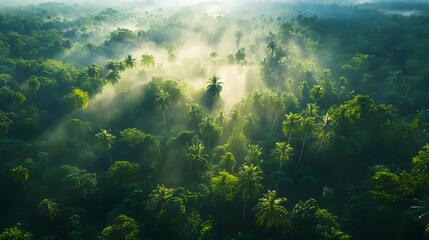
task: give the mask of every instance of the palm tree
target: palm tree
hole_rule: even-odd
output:
[[[418,199],[419,198],[414,198],[415,205],[411,206],[411,208],[417,215],[417,219],[422,222],[425,226],[425,232],[428,233],[429,233],[429,203],[428,199],[424,200]]]
[[[145,53],[141,56],[142,60],[141,58],[141,63],[143,66],[150,67],[155,66],[155,60],[154,56],[148,53]]]
[[[187,115],[190,122],[191,127],[195,130],[201,122],[202,118],[202,109],[198,103],[191,103],[189,104],[188,105],[188,111]]]
[[[300,154],[298,159],[297,166],[298,167],[302,156],[304,147],[309,133],[313,127],[314,125],[315,118],[310,116],[306,116],[308,117],[301,118],[301,124],[300,124],[305,133],[303,138],[303,142],[301,148]]]
[[[275,41],[274,40],[270,40],[267,46],[267,47],[271,52],[271,58],[275,57],[274,56],[274,53],[277,48],[277,45]]]
[[[201,135],[206,137],[207,141],[207,145],[209,148],[210,144],[210,138],[212,135],[212,134],[216,132],[217,128],[211,116],[206,116],[200,124],[200,131]]]
[[[277,188],[279,185],[279,181],[282,164],[284,162],[288,161],[293,150],[293,149],[290,145],[285,142],[277,142],[276,144],[276,148],[274,149],[272,153],[275,157],[276,159],[279,163],[279,167],[277,179]]]
[[[317,104],[318,101],[322,99],[325,93],[325,91],[323,87],[319,85],[315,85],[310,91],[310,98]]]
[[[236,45],[238,47],[239,47],[241,39],[242,39],[244,35],[242,31],[238,31],[235,33]]]
[[[214,51],[215,52],[211,52],[209,56],[214,60],[215,59],[218,57],[218,53]]]
[[[209,77],[209,81],[207,81],[208,85],[207,86],[207,92],[210,96],[214,97],[219,95],[222,90],[223,86],[222,87],[223,82],[220,81],[220,77],[216,75],[213,75],[210,79]]]
[[[59,211],[56,203],[49,199],[43,199],[38,206],[38,208],[41,213],[46,215],[50,217],[53,222],[54,217],[58,214]]]
[[[261,157],[262,155],[262,149],[259,145],[255,144],[249,144],[247,148],[247,154],[245,158],[245,160],[248,164],[252,164],[259,165],[262,161]]]
[[[80,109],[82,110],[89,106],[89,96],[87,92],[82,90],[78,88],[74,88],[76,89],[73,89],[72,93],[69,94],[65,97],[71,100],[73,105],[74,105],[75,109]]]
[[[291,137],[292,133],[299,124],[299,123],[301,116],[297,114],[291,113],[290,113],[286,115],[286,119],[287,120],[283,121],[283,132],[288,134],[288,139],[287,144],[290,144]]]
[[[158,214],[164,211],[165,206],[168,200],[173,196],[175,189],[171,188],[168,188],[163,185],[157,185],[155,189],[149,194],[149,198],[147,206],[148,209],[153,211],[154,209],[157,214]]]
[[[98,78],[100,73],[99,70],[100,72],[99,66],[95,64],[93,64],[88,66],[87,67],[87,75],[90,77],[94,78]]]
[[[243,164],[240,169],[238,175],[239,179],[237,187],[237,192],[241,194],[242,201],[245,203],[243,212],[242,221],[242,225],[244,222],[246,212],[247,202],[255,198],[263,187],[261,183],[262,177],[260,176],[262,172],[259,166]]]
[[[126,68],[131,69],[135,67],[136,65],[136,60],[132,55],[128,54],[124,60],[123,62]]]
[[[24,189],[26,189],[25,180],[26,182],[29,178],[29,170],[26,168],[22,166],[17,166],[9,171],[11,174],[14,180],[14,181],[19,182],[23,185]]]
[[[274,189],[273,191],[268,190],[268,193],[264,194],[264,197],[260,198],[258,203],[254,209],[257,224],[261,225],[266,227],[265,234],[266,234],[268,228],[270,228],[273,226],[279,226],[283,219],[288,213],[286,209],[282,206],[280,204],[288,200],[285,198],[277,198],[277,193]]]
[[[166,111],[171,104],[171,101],[169,93],[162,90],[160,90],[157,94],[157,96],[155,102],[158,106],[161,111],[163,111],[163,118],[165,131],[167,134],[166,116]]]
[[[113,84],[114,84],[118,83],[121,77],[120,72],[117,70],[110,70],[107,76],[106,77],[107,80]]]
[[[101,129],[100,132],[95,135],[96,139],[98,140],[98,144],[102,146],[107,152],[109,157],[110,163],[112,163],[111,150],[115,142],[116,137],[112,134],[111,135],[110,130]]]
[[[186,159],[188,162],[188,169],[186,175],[193,173],[199,176],[202,170],[206,165],[208,161],[207,160],[208,155],[205,152],[205,146],[201,143],[193,143],[186,151]]]

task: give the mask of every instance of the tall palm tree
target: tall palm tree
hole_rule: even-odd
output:
[[[132,55],[128,54],[124,60],[123,62],[126,68],[131,69],[135,67],[136,65],[136,60]]]
[[[237,192],[241,194],[242,201],[244,202],[244,207],[242,219],[242,224],[244,224],[245,215],[246,213],[247,202],[255,198],[256,198],[262,188],[263,187],[261,183],[262,177],[260,176],[262,172],[259,166],[243,164],[240,169],[238,175],[239,180],[237,187]]]
[[[222,90],[223,86],[222,87],[223,82],[220,81],[220,77],[216,75],[213,75],[210,79],[209,77],[209,81],[207,81],[208,85],[207,86],[207,92],[210,96],[214,97],[219,95]]]
[[[99,145],[103,147],[107,152],[109,157],[110,163],[112,163],[111,150],[112,149],[115,142],[116,137],[112,134],[111,135],[110,130],[101,129],[100,132],[95,135]]]
[[[155,102],[158,106],[161,111],[163,111],[163,117],[165,132],[167,133],[166,115],[166,111],[171,104],[171,101],[169,93],[162,90],[160,90],[157,94],[157,96]]]
[[[188,162],[188,169],[186,175],[193,174],[197,174],[195,175],[200,176],[202,170],[206,165],[208,161],[207,160],[208,156],[205,152],[205,146],[201,143],[193,143],[186,151],[186,159]]]
[[[21,182],[21,183],[25,190],[26,188],[25,182],[29,179],[29,170],[26,168],[22,166],[17,166],[9,171],[13,178],[16,182]]]
[[[274,53],[277,48],[277,44],[274,40],[270,40],[267,46],[267,47],[271,52],[271,58],[275,57],[274,56]]]
[[[264,194],[263,198],[260,198],[258,203],[254,209],[257,224],[261,225],[265,225],[266,228],[265,233],[267,232],[267,229],[273,226],[279,226],[283,219],[287,214],[287,210],[280,204],[288,200],[285,198],[277,198],[277,193],[274,189],[273,191],[268,190],[268,193]]]
[[[290,113],[286,115],[286,120],[283,121],[283,132],[288,134],[288,139],[287,144],[291,144],[290,143],[292,132],[297,128],[295,127],[299,126],[299,123],[301,116],[297,114],[291,113]]]
[[[143,66],[150,67],[155,66],[155,60],[154,56],[148,53],[144,53],[141,57],[141,63]]]
[[[259,145],[255,144],[249,144],[247,148],[247,153],[245,159],[245,161],[249,164],[259,165],[262,161],[261,157],[262,155],[262,149]]]
[[[277,141],[276,146],[272,153],[275,157],[276,159],[279,163],[279,167],[277,179],[277,188],[279,185],[279,181],[282,164],[290,159],[290,156],[293,150],[293,149],[290,145],[285,142],[278,142]]]
[[[237,31],[235,34],[236,46],[239,47],[241,39],[242,39],[244,35],[242,31]]]
[[[188,105],[188,111],[187,115],[191,126],[195,131],[201,122],[203,114],[202,113],[202,109],[198,103],[191,103],[189,104]]]
[[[56,203],[49,199],[44,199],[39,203],[38,208],[41,213],[46,215],[50,217],[53,222],[54,216],[55,218],[59,211],[59,210]]]
[[[311,116],[306,116],[308,117],[301,118],[301,124],[300,124],[302,128],[305,133],[303,138],[303,142],[301,148],[300,154],[298,159],[297,166],[298,167],[301,160],[301,159],[306,141],[308,136],[310,132],[314,126],[315,118]]]
[[[202,136],[206,137],[207,141],[207,146],[210,147],[210,137],[217,131],[216,126],[211,116],[206,116],[200,124],[200,132]]]

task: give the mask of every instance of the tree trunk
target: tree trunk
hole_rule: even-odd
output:
[[[291,132],[290,130],[288,136],[288,140],[287,144],[290,144],[291,136]]]
[[[282,166],[282,162],[281,164],[280,162],[279,167],[277,179],[277,190],[279,187],[279,180]]]
[[[110,150],[107,150],[110,163],[112,164],[113,162],[111,155]]]
[[[164,123],[165,132],[167,135],[167,131],[166,118],[166,114],[164,109],[163,113],[163,117]]]
[[[246,213],[247,201],[245,201],[243,213],[242,220],[242,225],[244,225],[245,215]]]
[[[298,168],[303,152],[303,151],[305,144],[308,131],[307,131],[304,136],[303,142],[300,153],[297,165]]]

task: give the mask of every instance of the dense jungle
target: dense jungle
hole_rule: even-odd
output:
[[[0,240],[95,240],[193,239],[198,240],[316,239],[337,240],[363,239],[429,239],[429,2],[282,1],[131,1],[21,2],[0,2]]]

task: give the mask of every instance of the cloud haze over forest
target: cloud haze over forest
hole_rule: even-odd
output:
[[[405,2],[409,3],[412,2],[429,3],[429,0],[409,0],[405,1],[391,0],[329,0],[318,1],[314,0],[256,0],[250,1],[236,0],[232,1],[226,0],[184,0],[180,1],[162,0],[158,1],[144,0],[82,0],[75,0],[71,1],[67,0],[55,0],[51,1],[43,0],[17,0],[13,1],[7,0],[0,0],[0,4],[5,5],[23,5],[36,4],[48,2],[55,2],[71,4],[75,3],[89,5],[94,4],[113,5],[129,4],[144,3],[155,2],[161,5],[168,5],[172,6],[177,5],[189,5],[205,3],[213,3],[220,4],[233,5],[241,3],[258,2],[268,2],[273,3],[277,2],[282,3],[307,3],[330,4],[339,4],[343,5],[354,4],[382,2]]]

